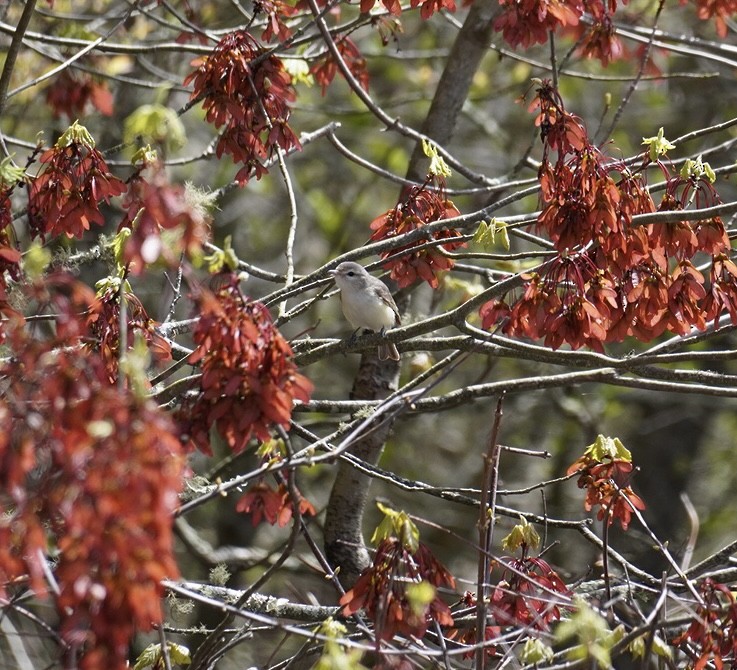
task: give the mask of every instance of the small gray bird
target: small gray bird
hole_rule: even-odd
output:
[[[400,314],[390,291],[382,281],[369,274],[364,267],[357,263],[346,261],[330,271],[341,293],[341,303],[344,316],[355,329],[368,329],[375,332],[383,333],[385,329],[400,326]],[[378,348],[378,356],[380,360],[392,359],[398,361],[400,357],[396,346],[390,342],[382,342]]]

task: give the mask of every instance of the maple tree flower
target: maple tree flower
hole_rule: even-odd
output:
[[[712,217],[712,218],[695,222],[695,230],[698,249],[713,256],[723,253],[730,248],[730,240],[721,217]]]
[[[487,657],[493,657],[497,655],[498,651],[498,645],[493,642],[502,635],[502,627],[495,624],[485,625],[483,639],[478,635],[476,626],[471,625],[463,628],[453,628],[448,631],[448,638],[468,646],[473,646],[481,642],[484,642],[484,652]],[[459,602],[467,609],[476,609],[478,600],[476,594],[466,591]],[[471,650],[463,653],[463,659],[471,659],[475,657],[475,652]]]
[[[606,340],[615,310],[619,308],[618,297],[609,280],[599,271],[589,255],[583,252],[555,257],[546,267],[544,274],[534,276],[528,279],[523,296],[510,307],[497,300],[481,306],[482,325],[486,328],[491,328],[495,321],[506,314],[507,320],[502,326],[502,332],[526,336],[534,339],[543,338],[546,345],[556,350],[565,342],[575,349],[586,346],[598,351],[603,351],[602,343]]]
[[[87,321],[93,340],[91,347],[99,353],[108,373],[108,379],[112,384],[118,380],[118,368],[121,355],[120,348],[120,299],[125,300],[127,324],[126,341],[132,346],[137,335],[142,337],[157,361],[166,361],[171,359],[171,348],[167,340],[157,333],[154,320],[150,319],[140,299],[128,290],[121,291],[120,283],[125,280],[105,281],[90,308]]]
[[[559,620],[561,613],[561,606],[570,598],[570,592],[563,581],[543,558],[529,556],[528,552],[539,548],[540,538],[533,526],[523,518],[512,530],[502,541],[502,546],[508,551],[520,550],[520,557],[504,556],[499,562],[499,567],[503,566],[501,576],[492,593],[490,604],[491,615],[499,626],[520,626],[535,631],[548,630],[551,622]]]
[[[497,16],[493,25],[494,30],[502,33],[504,40],[513,47],[525,47],[545,43],[550,35],[560,31],[573,32],[579,43],[579,52],[586,56],[599,58],[605,67],[612,60],[616,60],[622,54],[622,46],[614,31],[612,24],[612,17],[617,8],[617,0],[595,0],[587,2],[580,0],[499,0],[501,11]],[[592,20],[592,26],[586,29],[580,27],[580,20],[585,11]]]
[[[21,262],[21,252],[12,227],[12,206],[11,197],[16,185],[25,179],[25,170],[19,167],[14,166],[11,155],[0,161],[0,314],[5,318],[0,321],[0,343],[4,340],[5,319],[22,319],[21,315],[11,306],[9,292],[10,285],[9,280],[17,281],[22,277]]]
[[[378,545],[371,565],[362,572],[354,586],[342,596],[339,602],[343,607],[343,615],[348,616],[363,609],[373,622],[379,639],[388,640],[397,634],[422,638],[433,620],[444,627],[454,624],[449,607],[437,596],[437,589],[443,587],[454,588],[455,580],[447,570],[433,555],[429,548],[419,541],[419,532],[406,513],[395,511],[378,504],[385,516],[372,538]]]
[[[260,482],[250,488],[239,500],[236,505],[236,511],[250,515],[253,527],[257,526],[264,518],[269,524],[283,527],[290,521],[294,514],[294,508],[293,501],[285,484],[281,484],[275,489],[264,482]],[[298,501],[299,512],[301,516],[315,516],[316,510],[311,503],[297,492],[299,496]]]
[[[628,330],[626,334],[635,336],[642,341],[650,341],[664,333],[668,325],[667,313],[668,307],[668,292],[671,281],[671,275],[652,261],[641,263],[626,273],[621,284],[626,302],[624,313],[625,320],[628,325]]]
[[[238,276],[231,274],[221,276],[221,288],[215,293],[203,292],[199,298],[200,316],[192,334],[197,348],[189,357],[189,363],[199,364],[202,370],[199,390],[194,399],[188,399],[178,413],[184,430],[194,445],[206,453],[210,454],[209,437],[210,429],[214,426],[233,451],[239,452],[245,449],[252,436],[267,442],[273,425],[288,429],[294,400],[307,402],[313,389],[312,383],[297,371],[290,345],[274,325],[267,309],[260,302],[247,300],[238,287]]]
[[[70,121],[85,116],[88,106],[91,106],[105,116],[113,116],[113,96],[105,81],[98,81],[91,74],[65,69],[55,77],[50,85],[46,90],[46,101],[51,109],[54,118],[59,118],[64,114]]]
[[[491,300],[481,306],[479,313],[481,320],[483,329],[491,330],[495,324],[501,324],[502,332],[508,332],[508,322],[510,317],[511,309],[509,305],[503,300]]]
[[[172,514],[177,505],[184,467],[182,448],[173,422],[152,400],[109,383],[106,366],[96,352],[75,345],[86,331],[86,311],[95,296],[89,289],[67,276],[47,278],[28,298],[55,309],[57,328],[45,340],[22,326],[11,328],[7,342],[13,355],[2,362],[0,373],[8,383],[0,403],[0,487],[7,495],[0,504],[0,592],[7,593],[8,583],[27,574],[36,596],[49,598],[57,610],[68,660],[78,662],[81,669],[127,668],[129,644],[137,630],[145,631],[162,622],[163,579],[179,577],[173,551]],[[59,590],[47,589],[49,547],[55,547],[54,577]]]
[[[703,331],[706,327],[706,320],[703,313],[703,301],[706,295],[703,275],[694,267],[690,261],[682,261],[671,274],[672,281],[668,289],[668,323],[670,331],[683,335],[690,333],[693,327]]]
[[[127,228],[132,232],[125,242],[121,260],[131,274],[138,275],[145,271],[148,266],[160,260],[171,267],[180,263],[182,253],[191,258],[197,257],[210,235],[210,220],[203,207],[194,201],[185,185],[170,183],[162,164],[157,160],[148,163],[130,179],[129,190],[123,204],[126,213],[119,226],[119,232]]]
[[[678,221],[676,222],[664,222],[648,226],[648,239],[651,246],[659,251],[660,266],[665,265],[665,256],[672,256],[680,260],[692,258],[699,248],[698,239],[689,221]]]
[[[494,20],[494,31],[502,32],[504,40],[510,45],[514,47],[520,46],[526,48],[535,44],[541,44],[547,41],[549,32],[555,31],[560,27],[577,25],[586,5],[582,0],[499,0],[499,4],[502,10],[501,14]]]
[[[111,173],[102,155],[95,147],[94,141],[87,129],[75,122],[60,137],[55,146],[39,156],[42,167],[37,176],[30,179],[29,192],[28,221],[32,236],[43,239],[60,235],[81,238],[92,224],[103,225],[106,221],[100,209],[100,202],[109,203],[112,197],[121,195],[126,189],[125,183]]]
[[[722,202],[713,185],[717,175],[701,158],[687,160],[675,175],[660,158],[675,147],[660,130],[656,136],[643,139],[642,165],[636,169],[608,156],[590,143],[582,121],[565,110],[562,99],[550,82],[541,81],[530,108],[542,133],[543,159],[538,172],[542,207],[535,226],[551,240],[559,255],[544,264],[541,270],[526,277],[522,295],[515,300],[503,296],[480,306],[481,325],[489,330],[499,324],[505,334],[544,340],[544,344],[554,349],[567,345],[574,349],[584,346],[603,353],[605,344],[631,336],[647,342],[667,331],[684,335],[693,329],[702,330],[725,310],[735,319],[734,278],[722,257],[730,245],[723,222],[717,217],[692,223],[684,219],[640,226],[634,224],[635,216],[657,211],[642,174],[652,162],[666,175],[666,189],[657,210],[678,212],[690,206],[709,207]],[[713,257],[709,286],[691,261],[700,252]],[[554,163],[550,161],[551,150],[558,152]]]
[[[21,274],[21,252],[11,240],[9,219],[3,213],[10,210],[9,197],[7,191],[0,191],[0,313],[4,318],[0,325],[0,344],[4,339],[4,320],[10,317],[17,318],[23,318],[11,304],[7,276],[17,281]]]
[[[360,85],[366,92],[369,88],[369,76],[366,61],[353,40],[345,36],[335,38],[335,45],[345,65],[354,76]],[[338,64],[330,50],[310,67],[310,71],[313,75],[317,83],[321,85],[322,95],[326,94],[328,86],[331,84],[339,70]]]
[[[429,174],[424,183],[411,188],[394,208],[378,216],[369,224],[373,232],[370,239],[374,241],[392,238],[422,227],[429,223],[460,216],[460,212],[450,200],[445,197],[443,178]],[[399,246],[389,251],[379,253],[382,258],[392,257],[383,263],[384,267],[390,271],[391,278],[397,282],[400,288],[411,285],[418,279],[425,280],[432,288],[437,288],[439,284],[438,272],[450,270],[454,264],[453,259],[442,253],[437,247],[424,245],[427,239],[442,240],[441,248],[448,252],[466,245],[466,241],[458,240],[462,233],[452,228],[446,228],[428,234],[422,242]],[[434,184],[437,189],[428,188]]]
[[[583,34],[579,51],[585,57],[598,59],[605,68],[612,61],[620,60],[624,53],[624,49],[621,39],[617,36],[609,13],[596,20]]]
[[[283,507],[283,497],[281,493],[264,482],[260,482],[250,488],[239,500],[236,505],[236,510],[242,513],[251,515],[252,524],[254,527],[260,524],[263,518],[272,525],[278,522],[280,513]],[[278,524],[282,527],[287,522]]]
[[[222,130],[216,148],[216,155],[230,154],[235,163],[243,164],[234,179],[244,185],[254,173],[257,179],[268,171],[266,164],[275,154],[277,146],[286,152],[300,148],[300,143],[288,123],[291,112],[290,104],[296,99],[290,76],[277,56],[267,55],[264,48],[246,30],[237,30],[223,37],[210,55],[194,60],[195,70],[185,78],[184,85],[193,84],[192,101],[202,99],[207,121]]]
[[[575,596],[573,600],[572,613],[555,628],[554,635],[554,641],[559,645],[564,646],[564,652],[568,661],[574,664],[584,663],[593,668],[613,668],[611,650],[624,636],[624,626],[620,625],[612,630],[607,621],[594,607],[581,597]]]
[[[538,228],[545,231],[560,252],[577,249],[607,231],[616,230],[619,225],[619,192],[613,180],[602,166],[598,149],[588,146],[585,153],[576,153],[568,163],[559,164],[554,171],[548,165],[541,176],[541,185],[543,189],[545,204],[537,221]]]
[[[725,38],[728,33],[728,22],[737,12],[737,1],[733,0],[695,0],[698,18],[705,20],[714,18],[717,33],[720,38]],[[690,0],[680,0],[680,4],[685,4]]]
[[[490,603],[490,612],[499,626],[520,626],[534,630],[548,630],[551,623],[560,619],[561,611],[561,601],[556,601],[552,592],[560,594],[565,597],[569,596],[569,591],[564,582],[544,559],[537,557],[525,557],[521,558],[505,557],[499,563],[503,566],[501,578],[493,590]]]
[[[567,476],[579,472],[578,487],[587,489],[584,505],[586,512],[598,507],[597,519],[606,521],[607,525],[611,525],[618,518],[622,529],[627,531],[634,509],[645,510],[645,504],[640,497],[636,495],[628,483],[634,468],[631,455],[618,438],[611,438],[599,435],[594,443],[587,448],[583,456],[576,460],[567,470]]]
[[[588,143],[586,130],[581,119],[565,110],[562,99],[557,91],[550,81],[544,80],[539,82],[536,94],[527,110],[536,114],[535,125],[540,128],[540,136],[544,146],[545,153],[541,166],[541,170],[546,167],[548,147],[558,151],[561,158],[565,155],[584,148]],[[545,185],[541,178],[541,187],[545,190]]]
[[[266,17],[266,26],[260,38],[265,41],[270,41],[275,35],[281,43],[287,41],[292,35],[292,31],[285,22],[286,19],[295,15],[298,11],[296,7],[287,3],[282,0],[256,0],[254,3],[254,14],[257,16],[263,13]]]
[[[410,5],[413,8],[420,6],[421,8],[420,12],[421,18],[426,20],[432,17],[437,12],[444,10],[453,13],[456,11],[456,4],[454,0],[411,0]]]
[[[723,668],[727,664],[733,664],[737,658],[737,602],[731,589],[726,585],[718,582],[708,576],[699,585],[698,590],[704,602],[697,607],[692,621],[686,630],[672,640],[672,644],[681,647],[692,660],[694,670],[702,670],[710,664],[717,668]]]
[[[444,9],[449,12],[456,12],[456,6],[455,0],[410,0],[410,8],[420,7],[420,16],[427,21],[434,13]],[[389,14],[393,16],[399,16],[402,12],[402,4],[397,0],[381,0],[381,3]],[[376,4],[376,0],[361,0],[361,14],[367,14],[373,9]]]
[[[484,641],[491,642],[485,646],[485,654],[492,656],[497,653],[497,645],[490,641],[501,636],[505,627],[512,626],[524,629],[530,636],[539,631],[548,631],[551,623],[560,619],[562,609],[566,607],[571,593],[561,578],[544,559],[527,555],[530,550],[537,550],[540,544],[539,533],[522,517],[520,521],[502,541],[503,548],[509,552],[520,550],[520,556],[502,556],[495,567],[501,568],[501,574],[493,589],[489,603],[488,615],[491,621],[485,628]],[[453,631],[452,637],[470,646],[479,642],[475,625],[463,631]],[[467,592],[461,602],[468,607],[476,608],[478,600],[475,595]],[[473,657],[473,651],[463,654],[467,658]]]
[[[722,253],[713,258],[710,273],[710,287],[703,304],[703,315],[706,320],[712,320],[726,310],[730,317],[733,324],[737,324],[737,266],[726,254]]]
[[[12,224],[12,208],[11,197],[15,184],[11,185],[6,185],[3,181],[0,185],[0,229],[3,235],[2,244],[5,248],[9,240],[8,235],[8,229]],[[12,259],[3,257],[3,260],[7,261]]]
[[[381,0],[381,3],[389,14],[393,16],[398,16],[402,14],[402,9],[400,0]],[[360,0],[360,9],[361,13],[369,13],[376,4],[376,0]]]

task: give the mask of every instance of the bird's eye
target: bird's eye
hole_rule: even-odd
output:
[[[355,276],[355,272],[353,271],[349,271],[347,274],[347,276],[351,277]]]

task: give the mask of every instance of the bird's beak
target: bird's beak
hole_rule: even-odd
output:
[[[328,274],[332,276],[333,277],[337,276],[338,272],[337,269],[332,269],[328,271]]]

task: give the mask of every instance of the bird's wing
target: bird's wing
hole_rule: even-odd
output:
[[[390,294],[387,289],[386,293],[379,288],[375,288],[374,291],[377,296],[381,299],[383,303],[390,307],[394,313],[395,317],[395,327],[401,325],[401,317],[398,309],[395,302]]]

